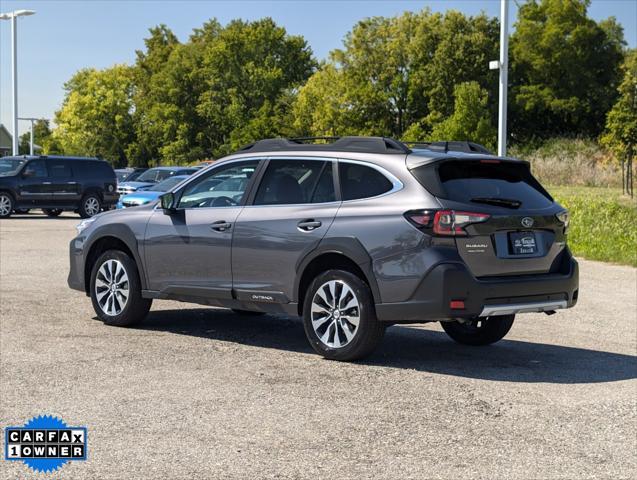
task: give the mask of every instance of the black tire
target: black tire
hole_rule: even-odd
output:
[[[58,217],[62,212],[62,210],[60,209],[43,209],[43,211],[47,216],[52,217]]]
[[[94,310],[100,319],[109,325],[124,327],[139,323],[145,318],[152,304],[152,300],[141,298],[141,284],[135,262],[124,252],[117,250],[110,250],[103,253],[96,261],[92,268],[90,280],[90,294]],[[98,274],[100,274],[99,280],[101,284],[108,283],[109,279],[100,273],[100,269],[109,261],[119,262],[128,278],[127,282],[121,283],[122,289],[128,286],[128,296],[126,301],[122,301],[115,291],[113,294],[107,293],[103,296],[98,298],[99,294],[104,293],[104,288],[108,292],[110,288],[97,286]],[[109,304],[108,297],[104,304],[106,309],[99,303],[109,296],[117,297],[118,306],[122,307],[120,311],[115,310],[114,304]],[[117,275],[118,269],[115,273],[115,281],[123,279],[123,275]]]
[[[455,341],[464,345],[479,346],[488,345],[496,342],[504,338],[511,328],[515,319],[515,315],[506,315],[474,319],[471,323],[462,323],[454,321],[441,322],[441,325],[445,332]]]
[[[81,201],[79,207],[78,212],[81,218],[89,218],[95,215],[100,212],[102,207],[102,203],[99,195],[91,193],[84,196]]]
[[[29,213],[30,211],[30,209],[15,209],[15,213],[18,214],[24,215]]]
[[[305,295],[303,310],[303,322],[306,335],[311,345],[316,352],[328,359],[342,361],[351,361],[363,358],[376,349],[382,340],[385,330],[384,325],[377,320],[373,298],[370,288],[361,278],[349,272],[340,270],[329,270],[319,275],[314,279]],[[332,296],[331,303],[325,303],[317,292],[321,289],[323,296],[330,292],[329,282],[335,282],[335,295],[337,302]],[[312,312],[313,305],[324,310],[327,316],[321,317],[321,313]],[[315,330],[312,319],[314,314],[319,321]],[[346,308],[351,304],[352,300],[357,301],[357,306]],[[351,323],[358,316],[358,325]],[[319,325],[320,321],[325,318],[329,319]],[[345,329],[352,336],[348,339]],[[320,301],[327,307],[319,306]],[[333,309],[334,303],[338,307]],[[336,317],[336,309],[339,313]]]
[[[265,314],[265,312],[258,311],[254,311],[238,309],[231,309],[234,313],[246,316],[260,316]]]
[[[0,218],[9,218],[13,211],[13,207],[15,203],[13,198],[11,194],[7,192],[0,192]]]

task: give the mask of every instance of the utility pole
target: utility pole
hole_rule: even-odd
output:
[[[0,14],[0,19],[5,20],[11,20],[12,56],[12,96],[13,132],[12,145],[13,155],[18,155],[19,151],[18,150],[19,141],[18,134],[18,123],[17,74],[17,17],[32,15],[36,12],[29,10],[17,10],[12,12]]]
[[[508,6],[509,0],[501,0],[501,18],[500,41],[500,64],[499,87],[499,104],[498,127],[498,156],[506,156],[507,136],[507,100],[508,78]]]
[[[509,0],[501,0],[500,23],[500,56],[499,60],[489,62],[489,68],[492,70],[499,69],[499,100],[498,123],[498,156],[505,156],[507,143],[507,100],[508,78],[508,6]]]

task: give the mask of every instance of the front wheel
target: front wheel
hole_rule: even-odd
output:
[[[9,218],[13,210],[13,204],[14,206],[13,197],[9,194],[4,192],[0,192],[0,218]]]
[[[502,315],[504,316],[481,317],[462,323],[455,321],[449,321],[441,322],[441,325],[445,332],[456,342],[466,345],[478,346],[492,344],[502,339],[510,331],[516,315]]]
[[[109,325],[120,326],[129,326],[138,323],[144,319],[150,308],[152,300],[141,298],[141,284],[135,263],[127,254],[118,250],[109,250],[102,254],[94,264],[91,272],[90,291],[93,307],[99,318]]]
[[[377,320],[372,296],[369,286],[357,276],[349,272],[340,270],[330,270],[316,277],[307,292],[304,303],[303,318],[305,333],[313,349],[325,358],[343,361],[350,361],[360,359],[368,355],[381,343],[385,330],[384,326]]]
[[[89,194],[82,199],[80,204],[79,213],[81,218],[88,218],[92,217],[100,212],[101,208],[101,202],[100,197],[95,194]]]

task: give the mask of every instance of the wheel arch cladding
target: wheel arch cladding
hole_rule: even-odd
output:
[[[294,298],[298,300],[298,311],[301,316],[305,295],[313,279],[322,272],[332,269],[338,269],[347,271],[360,277],[370,288],[374,303],[380,303],[380,294],[372,270],[371,259],[359,241],[353,238],[328,239],[321,243],[317,249],[303,259],[297,269],[297,275],[294,292]]]
[[[108,250],[119,250],[129,255],[136,265],[138,275],[143,289],[146,289],[146,280],[142,270],[142,266],[136,246],[137,243],[132,232],[121,235],[122,232],[105,232],[93,241],[89,247],[84,266],[84,284],[87,295],[90,294],[90,278],[92,269],[95,262],[101,254]],[[120,226],[117,230],[125,230],[125,226]]]

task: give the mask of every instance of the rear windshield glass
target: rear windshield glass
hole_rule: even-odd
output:
[[[553,203],[550,196],[532,175],[525,163],[499,162],[490,163],[473,160],[469,161],[453,160],[440,164],[438,168],[439,191],[433,193],[450,200],[471,204],[486,204],[511,208],[526,208],[535,209],[548,207]],[[411,170],[415,177],[426,187],[432,182],[431,175],[436,175],[433,165],[427,165]]]

